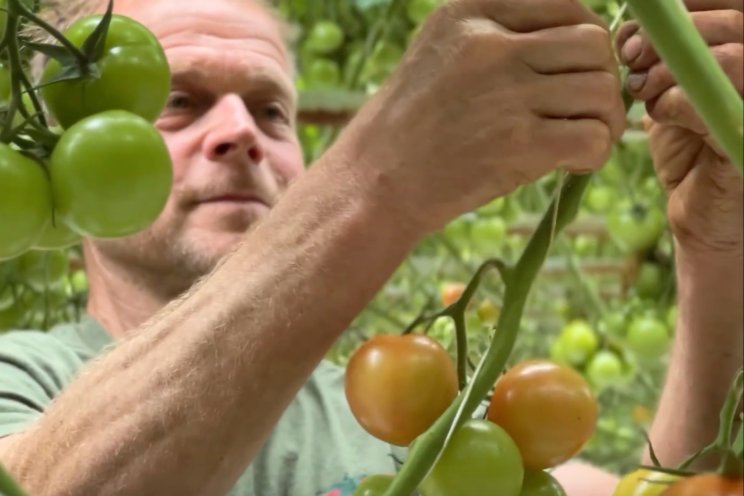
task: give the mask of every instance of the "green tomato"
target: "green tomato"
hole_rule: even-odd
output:
[[[322,20],[315,23],[312,27],[304,43],[304,48],[310,52],[323,55],[332,53],[342,45],[344,40],[344,34],[339,25],[332,21],[326,20]]]
[[[579,235],[574,238],[573,243],[573,249],[576,254],[580,256],[585,257],[591,256],[596,254],[599,248],[599,243],[596,237],[588,235]]]
[[[625,378],[625,372],[622,360],[616,353],[608,350],[602,350],[595,354],[588,363],[586,369],[586,375],[589,381],[596,389],[601,390],[610,387],[616,386],[624,382]]]
[[[87,292],[89,288],[88,284],[88,280],[85,271],[81,270],[76,270],[70,277],[70,284],[72,289],[75,294],[79,294]]]
[[[470,234],[474,247],[479,250],[492,251],[502,244],[507,234],[507,228],[506,224],[501,218],[495,217],[483,218],[478,220],[472,225]]]
[[[556,339],[551,345],[549,350],[550,358],[555,362],[562,365],[571,365],[570,361],[566,354],[565,347],[563,343],[560,339]]]
[[[50,168],[53,192],[58,212],[72,229],[81,234],[98,238],[109,238],[129,235],[146,228],[157,218],[169,197],[172,180],[172,170],[170,156],[162,137],[152,125],[142,118],[125,111],[107,111],[81,120],[64,133],[52,153]]]
[[[51,113],[65,129],[84,118],[108,110],[126,110],[152,122],[157,118],[166,103],[170,90],[170,70],[162,47],[156,37],[144,26],[131,18],[113,15],[109,29],[103,57],[96,62],[100,71],[100,77],[58,82],[43,87],[40,91]],[[101,16],[91,16],[74,23],[64,34],[73,44],[80,47],[99,23]],[[50,80],[60,73],[62,66],[53,58],[47,65],[43,74],[42,83]]]
[[[519,449],[511,438],[502,428],[487,420],[468,420],[456,431],[433,470],[421,485],[422,496],[482,496],[488,494],[496,494],[500,496],[519,496],[522,486],[524,469]]]
[[[605,315],[599,325],[602,332],[607,335],[617,337],[624,337],[626,333],[626,314],[622,311],[612,311]]]
[[[569,363],[578,366],[583,365],[597,350],[599,343],[597,336],[594,330],[586,321],[580,320],[575,320],[566,325],[562,331],[559,339],[562,344],[564,354]]]
[[[407,17],[415,24],[421,24],[442,2],[439,0],[410,0],[407,6]]]
[[[38,241],[34,245],[34,250],[56,250],[70,247],[79,243],[81,239],[80,235],[74,231],[63,222],[61,218],[56,218],[54,226],[50,220]]]
[[[67,273],[69,266],[69,259],[64,250],[56,250],[47,252],[35,251],[28,251],[16,260],[17,276],[23,281],[37,291],[42,291],[46,288],[59,285],[63,280]]]
[[[525,471],[523,486],[520,496],[566,496],[565,491],[556,479],[550,474],[544,471],[532,470]]]
[[[639,297],[647,299],[655,299],[659,297],[664,289],[664,272],[658,264],[647,262],[642,264],[639,270],[634,284],[635,292]]]
[[[649,249],[657,242],[663,231],[665,224],[665,217],[659,208],[652,207],[639,203],[634,203],[627,200],[619,203],[610,211],[607,220],[607,227],[610,234],[624,251],[631,253],[643,251]]]
[[[585,198],[585,202],[589,210],[595,213],[605,213],[609,211],[616,200],[615,190],[608,186],[594,186],[587,191]]]
[[[9,145],[0,143],[0,220],[0,260],[13,258],[28,250],[39,238],[49,219],[52,207],[49,185],[45,172],[40,164],[12,149]]]
[[[670,337],[666,327],[662,322],[650,316],[641,316],[634,319],[629,326],[627,334],[627,343],[629,348],[639,359],[648,360],[653,360],[658,359],[667,353],[670,343]]]
[[[364,478],[353,494],[353,496],[383,496],[387,490],[392,484],[394,477],[390,475],[375,475]]]
[[[316,58],[311,60],[303,72],[303,77],[308,89],[331,88],[339,86],[341,81],[341,71],[339,66],[334,60],[323,58]]]

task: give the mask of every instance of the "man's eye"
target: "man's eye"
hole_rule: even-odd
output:
[[[192,107],[193,103],[191,99],[187,94],[183,93],[174,93],[169,96],[166,106],[171,109],[187,109]]]
[[[278,104],[269,104],[264,106],[261,111],[263,117],[271,121],[288,122],[288,117],[286,113],[282,107]]]

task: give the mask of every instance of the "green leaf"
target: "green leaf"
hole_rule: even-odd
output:
[[[98,25],[92,33],[88,37],[83,44],[81,48],[83,52],[88,56],[90,60],[94,62],[100,60],[104,54],[105,44],[113,12],[113,0],[109,0],[108,6],[106,11]]]
[[[62,46],[53,44],[43,43],[25,42],[26,47],[34,51],[42,53],[48,57],[59,61],[61,65],[66,66],[75,63],[77,59],[75,57],[68,49]]]

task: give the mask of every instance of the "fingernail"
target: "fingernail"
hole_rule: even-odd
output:
[[[628,88],[633,92],[637,92],[641,90],[647,81],[648,74],[644,72],[642,73],[632,73],[628,76],[627,83]]]
[[[641,35],[636,34],[629,38],[624,45],[622,49],[622,56],[624,61],[628,63],[633,61],[640,56],[643,46],[643,39]]]

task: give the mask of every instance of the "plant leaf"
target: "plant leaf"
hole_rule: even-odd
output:
[[[42,53],[48,57],[57,60],[63,65],[69,65],[76,62],[75,57],[64,47],[60,45],[46,43],[24,42],[27,48]]]
[[[105,44],[113,12],[113,0],[109,0],[107,9],[101,20],[97,26],[91,33],[82,45],[81,49],[91,61],[96,62],[104,55]]]

